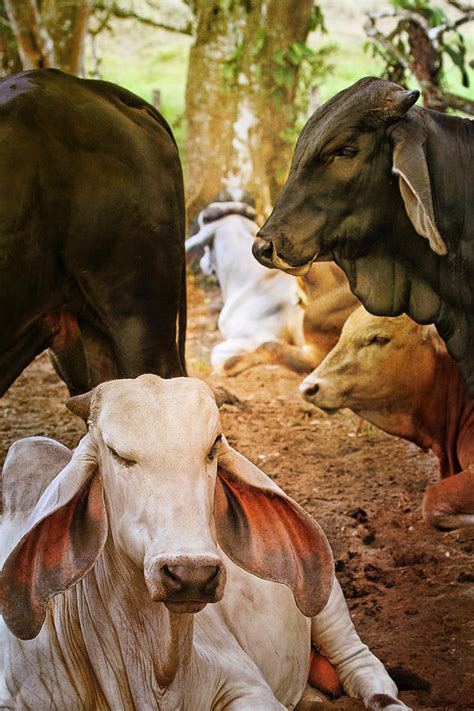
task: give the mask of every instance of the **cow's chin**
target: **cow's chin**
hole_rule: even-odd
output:
[[[279,256],[274,249],[274,253],[272,257],[272,260],[275,267],[293,276],[302,276],[306,274],[310,269],[313,263],[316,259],[318,255],[317,252],[314,257],[304,264],[296,267],[289,264]]]
[[[183,614],[194,614],[199,612],[204,609],[208,602],[200,601],[189,601],[177,602],[165,601],[164,603],[168,610],[174,613]]]
[[[318,409],[322,410],[325,414],[330,415],[334,415],[342,408],[335,407],[331,407],[314,402],[312,404],[316,406]]]

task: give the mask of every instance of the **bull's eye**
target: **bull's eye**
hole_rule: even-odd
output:
[[[343,158],[348,159],[354,158],[357,154],[357,149],[353,147],[347,147],[347,146],[339,149],[335,151],[334,156]]]
[[[218,452],[219,444],[221,443],[222,439],[222,434],[219,434],[216,438],[212,446],[207,455],[207,461],[212,462],[215,458]]]
[[[135,460],[128,459],[119,455],[117,451],[111,447],[109,446],[108,448],[113,458],[121,464],[126,467],[131,467],[136,464]]]

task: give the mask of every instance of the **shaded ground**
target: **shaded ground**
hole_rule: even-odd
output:
[[[403,666],[431,682],[431,691],[404,692],[401,697],[415,709],[474,709],[474,528],[445,534],[429,528],[421,521],[420,506],[423,490],[437,476],[435,458],[414,446],[365,426],[361,435],[356,434],[358,419],[347,411],[329,418],[306,403],[297,394],[298,377],[276,366],[261,366],[232,379],[211,377],[207,366],[208,349],[219,339],[214,330],[215,316],[209,315],[209,307],[215,308],[215,295],[210,292],[210,303],[205,303],[202,292],[191,288],[189,359],[191,373],[227,387],[245,403],[245,409],[225,405],[222,410],[223,426],[230,443],[267,472],[320,522],[333,546],[338,574],[360,635],[389,667]],[[0,402],[0,463],[13,439],[32,434],[45,434],[73,447],[84,432],[83,424],[64,409],[67,391],[56,378],[45,354],[30,366]]]

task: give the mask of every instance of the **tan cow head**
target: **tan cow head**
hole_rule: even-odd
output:
[[[0,579],[0,600],[5,621],[13,633],[26,640],[37,635],[43,623],[48,599],[77,583],[91,570],[107,544],[108,555],[119,561],[125,571],[131,569],[147,595],[176,612],[195,612],[223,597],[225,585],[225,565],[222,550],[240,567],[263,578],[283,583],[292,589],[297,605],[306,616],[314,616],[327,604],[333,579],[333,559],[328,543],[320,527],[264,474],[229,446],[222,433],[218,408],[210,389],[201,381],[189,378],[165,380],[151,374],[132,380],[113,380],[69,401],[68,409],[88,420],[89,429],[69,463],[49,484],[33,511],[25,534],[13,546],[6,560]]]
[[[343,408],[349,408],[385,429],[387,413],[410,411],[417,395],[427,389],[432,379],[436,349],[444,348],[432,326],[420,326],[405,315],[394,318],[373,316],[360,306],[348,318],[343,328],[338,343],[322,362],[300,385],[300,391],[305,399],[322,409],[330,412]]]

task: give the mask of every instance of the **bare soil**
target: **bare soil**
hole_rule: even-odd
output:
[[[242,401],[243,407],[224,405],[221,412],[225,432],[231,444],[259,466],[319,521],[332,544],[339,578],[360,636],[388,667],[404,667],[431,683],[431,690],[404,691],[400,696],[415,709],[460,710],[474,709],[474,528],[440,533],[422,522],[420,508],[423,489],[437,478],[437,458],[411,444],[365,425],[358,434],[359,419],[347,410],[329,417],[304,402],[298,394],[299,377],[277,366],[259,366],[229,380],[211,375],[207,364],[210,347],[220,339],[215,329],[218,302],[215,291],[203,291],[191,284],[188,358],[190,374],[227,388]],[[13,440],[30,435],[48,435],[73,448],[85,431],[83,424],[63,407],[68,393],[53,371],[45,353],[28,368],[0,402],[0,464]],[[343,708],[360,708],[353,701]],[[335,701],[334,709],[342,707]]]

